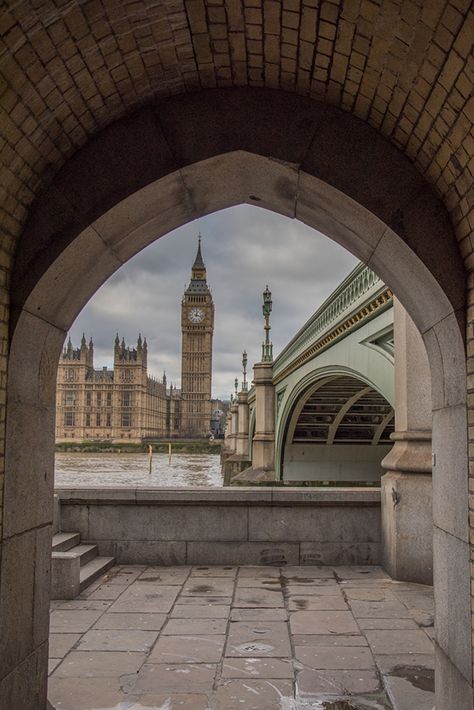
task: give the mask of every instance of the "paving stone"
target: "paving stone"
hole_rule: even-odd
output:
[[[337,579],[342,580],[352,580],[356,579],[371,580],[387,580],[387,582],[391,582],[391,578],[381,567],[375,566],[339,566],[333,568]]]
[[[136,702],[131,705],[127,705],[127,710],[154,710],[158,709],[163,710],[209,710],[209,703],[208,696],[204,694],[190,693],[170,693],[158,695],[150,694],[141,695],[135,698]]]
[[[82,651],[125,651],[148,652],[158,637],[158,631],[133,630],[129,629],[123,630],[102,630],[92,629],[85,634],[78,645],[77,650]]]
[[[199,605],[211,607],[216,606],[230,606],[232,602],[232,597],[222,597],[209,595],[203,596],[186,596],[180,595],[177,601],[177,605]]]
[[[399,619],[404,618],[409,618],[410,614],[404,605],[397,601],[381,601],[383,602],[368,601],[352,600],[350,603],[351,611],[356,618],[385,618],[395,618]]]
[[[383,601],[395,601],[398,599],[390,589],[374,587],[362,587],[344,588],[344,594],[349,601],[353,600],[370,601],[380,602]]]
[[[202,597],[210,596],[217,597],[231,597],[233,593],[234,584],[233,580],[229,580],[225,578],[215,577],[200,577],[194,576],[189,579],[183,588],[182,592],[182,596]]]
[[[282,586],[281,582],[279,578],[267,578],[263,577],[259,578],[244,577],[237,580],[237,589],[248,588],[273,589],[281,590]]]
[[[93,678],[89,677],[67,678],[57,677],[54,673],[48,680],[48,699],[54,708],[66,710],[91,710],[91,708],[118,708],[126,698],[120,687],[120,679],[116,677],[109,677]]]
[[[119,677],[125,674],[137,673],[146,658],[146,654],[142,653],[102,651],[98,652],[75,651],[71,651],[54,672],[53,677],[70,677],[81,678],[104,677]]]
[[[299,662],[305,666],[313,669],[332,670],[351,670],[355,669],[374,670],[375,664],[371,651],[365,647],[343,647],[319,646],[315,647],[307,646],[295,646],[295,657]]]
[[[401,654],[381,655],[375,656],[375,661],[377,666],[382,673],[387,673],[398,666],[400,667],[411,666],[416,666],[434,670],[435,662],[434,653],[428,654],[403,653]]]
[[[287,623],[280,622],[260,622],[234,622],[230,623],[225,655],[227,657],[238,656],[259,657],[291,657],[291,649]]]
[[[87,631],[97,620],[103,612],[102,610],[71,610],[56,610],[51,613],[50,618],[50,633],[79,633]]]
[[[387,619],[380,618],[368,619],[362,618],[364,619],[358,619],[357,622],[361,630],[417,630],[418,628],[414,620],[410,618],[405,618],[399,619],[395,618]]]
[[[350,646],[359,647],[368,646],[368,643],[366,639],[363,635],[345,635],[333,634],[329,635],[307,634],[296,634],[291,637],[294,646]]]
[[[124,585],[114,584],[104,583],[88,596],[88,600],[115,600],[127,589],[129,585]]]
[[[309,565],[307,566],[289,566],[282,569],[282,576],[296,584],[305,584],[310,583],[316,579],[321,579],[326,578],[335,580],[334,572],[332,567],[322,566],[315,566]]]
[[[202,635],[225,634],[227,629],[227,619],[186,619],[170,619],[160,633],[163,635]]]
[[[160,631],[167,618],[165,614],[147,613],[116,613],[106,613],[101,616],[93,627],[95,629],[118,630],[123,629],[151,631]]]
[[[380,685],[378,677],[375,671],[365,670],[316,670],[305,668],[297,673],[296,686],[298,698],[307,698],[322,693],[335,695],[339,695],[376,692],[380,689]]]
[[[433,710],[435,704],[434,685],[434,672],[429,669],[417,669],[413,668],[398,669],[397,673],[406,675],[401,677],[389,675],[384,676],[384,682],[388,693],[396,710]]]
[[[146,568],[142,567],[137,569],[133,568],[131,567],[119,567],[113,568],[108,571],[108,584],[130,584],[138,578]]]
[[[191,571],[191,576],[194,577],[196,576],[201,577],[214,577],[235,578],[238,571],[238,567],[226,566],[215,566],[209,567],[200,566],[196,567],[193,567]]]
[[[153,582],[157,584],[174,585],[183,585],[191,572],[191,567],[148,567],[139,574],[138,581],[143,582]]]
[[[48,660],[48,675],[51,675],[55,669],[59,664],[63,660],[60,658],[56,658],[50,657]]]
[[[332,595],[316,596],[305,596],[292,596],[288,601],[288,608],[290,611],[311,610],[332,610],[347,611],[349,610],[348,606],[341,595],[337,596]]]
[[[284,601],[282,592],[278,589],[274,590],[264,589],[255,589],[242,588],[236,590],[233,606],[235,608],[248,608],[252,607],[263,608],[284,608]]]
[[[142,613],[149,612],[166,613],[170,611],[179,592],[179,586],[162,586],[156,585],[152,586],[146,583],[135,582],[112,604],[109,610],[111,612],[129,612]]]
[[[232,621],[288,621],[288,614],[285,609],[257,608],[234,608],[231,612],[230,617]]]
[[[181,598],[179,598],[178,602],[174,607],[171,613],[171,618],[184,619],[228,619],[230,612],[230,606],[224,605],[185,604],[180,604]]]
[[[68,610],[90,610],[105,611],[110,608],[112,601],[102,600],[88,600],[77,598],[73,600],[60,600],[55,607],[55,609]]]
[[[245,708],[245,710],[273,710],[293,707],[293,687],[291,682],[286,680],[246,680],[231,680],[222,682],[217,689],[213,704],[213,710],[235,710]]]
[[[311,585],[295,585],[291,584],[283,587],[284,595],[287,597],[302,595],[309,596],[326,596],[343,595],[337,582],[330,580],[319,580]]]
[[[364,632],[375,655],[384,654],[413,653],[430,654],[433,650],[433,646],[430,640],[424,632],[420,630],[376,630]]]
[[[181,664],[177,663],[167,664],[154,664],[146,663],[139,672],[136,681],[132,689],[133,693],[162,693],[166,691],[177,692],[175,691],[187,692],[197,690],[212,691],[217,668],[216,664]]]
[[[149,663],[215,663],[220,661],[225,643],[226,637],[217,635],[207,636],[164,636],[159,639],[152,651],[148,660]]]
[[[271,578],[269,577],[279,578],[281,573],[280,567],[274,566],[240,566],[238,572],[238,578],[253,578],[257,579],[260,578]]]
[[[247,658],[225,658],[222,665],[222,678],[240,678],[293,679],[294,675],[293,663],[290,659],[270,658],[260,658],[251,657]]]
[[[359,629],[352,615],[349,611],[298,611],[290,614],[290,626],[292,634],[344,634],[359,633]]]
[[[49,636],[49,656],[52,658],[63,658],[66,654],[81,637],[81,634],[65,633],[51,633]]]
[[[423,610],[424,611],[434,613],[434,601],[432,589],[424,587],[411,589],[407,589],[405,588],[401,589],[395,586],[393,591],[400,601],[409,609]]]

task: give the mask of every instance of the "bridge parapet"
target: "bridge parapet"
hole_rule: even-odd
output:
[[[371,269],[363,264],[359,264],[302,327],[274,361],[274,383],[276,384],[293,371],[331,345],[337,340],[347,335],[367,320],[373,317],[392,305],[392,292]]]

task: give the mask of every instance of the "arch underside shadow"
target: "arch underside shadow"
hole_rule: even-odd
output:
[[[372,386],[362,379],[342,370],[331,374],[316,373],[312,383],[307,385],[303,392],[290,398],[279,429],[282,442],[278,458],[281,479],[289,481],[353,481],[364,482],[380,480],[381,472],[380,462],[390,448],[390,435],[393,430],[394,411],[389,402]]]
[[[221,90],[173,98],[145,108],[102,132],[70,160],[35,203],[18,249],[12,283],[12,335],[9,359],[3,565],[8,570],[9,549],[21,539],[38,560],[36,585],[47,590],[49,567],[48,531],[52,518],[52,506],[55,380],[57,363],[66,332],[80,310],[109,275],[156,238],[197,217],[240,203],[255,204],[302,221],[338,242],[371,267],[396,294],[423,335],[429,357],[433,384],[433,449],[437,457],[434,479],[435,564],[441,576],[435,587],[438,608],[449,609],[448,598],[456,590],[456,610],[437,616],[438,644],[445,679],[452,665],[465,684],[472,681],[469,622],[469,540],[468,533],[466,383],[463,325],[465,301],[464,270],[444,207],[405,157],[368,126],[342,111],[298,97],[270,91]],[[14,613],[6,621],[4,638],[15,639],[5,651],[9,673],[34,652],[42,659],[47,638],[47,593],[33,607],[33,620],[39,618],[38,632],[31,633],[31,624],[13,628]],[[20,609],[23,598],[13,582],[7,590],[9,606]],[[21,564],[32,564],[27,554]]]

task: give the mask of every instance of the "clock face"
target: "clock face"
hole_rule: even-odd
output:
[[[191,323],[199,323],[203,320],[205,315],[203,310],[197,307],[195,307],[190,310],[188,314],[188,318]]]

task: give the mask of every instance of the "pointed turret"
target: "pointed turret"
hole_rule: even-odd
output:
[[[197,252],[192,268],[192,280],[206,280],[206,268],[202,257],[201,246],[201,234],[199,234],[198,239],[198,248]]]

